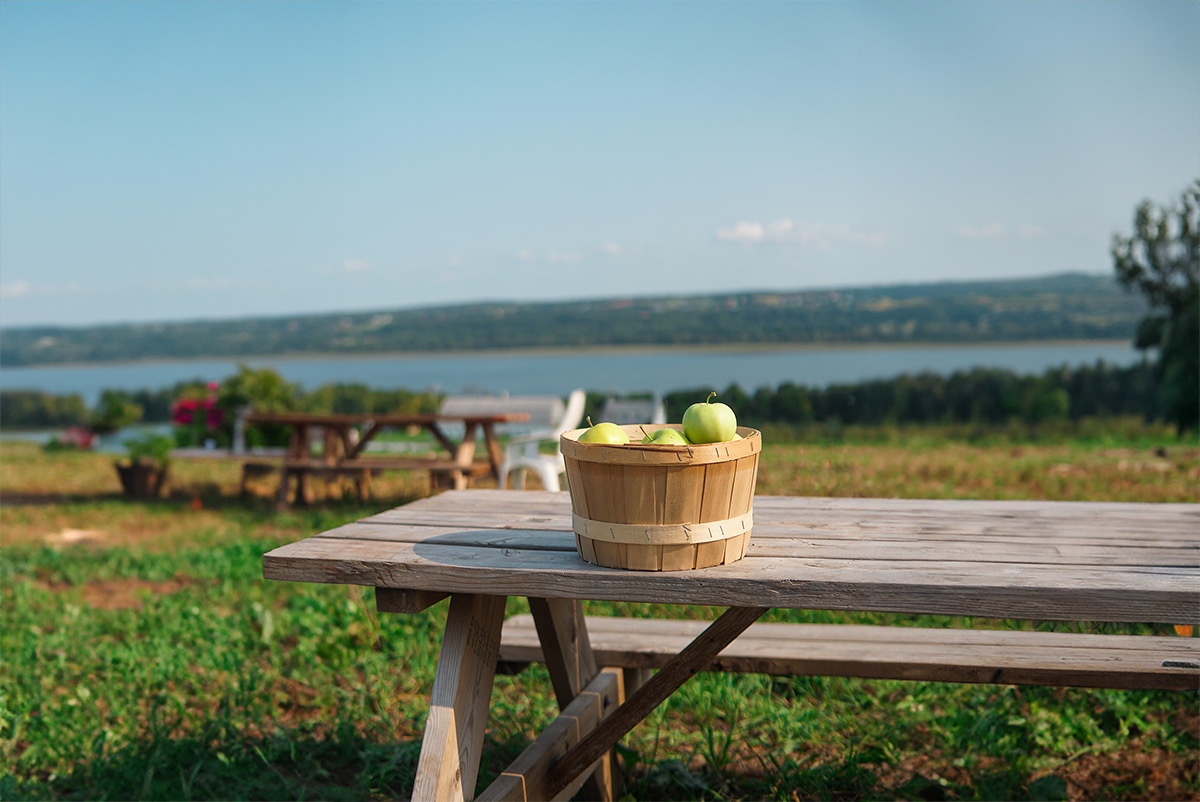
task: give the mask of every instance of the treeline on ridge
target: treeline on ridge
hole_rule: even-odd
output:
[[[338,314],[100,326],[6,328],[0,341],[0,366],[143,359],[230,358],[282,354],[427,352],[513,348],[574,348],[595,346],[841,343],[920,343],[1103,339],[1130,339],[1146,310],[1145,300],[1122,290],[1110,276],[1067,274],[1031,279],[903,285],[832,290],[744,292],[702,296],[630,297],[600,300],[532,303],[504,302]]]
[[[748,391],[735,384],[725,388],[701,387],[670,392],[664,399],[670,420],[680,420],[685,408],[715,390],[745,425],[835,423],[846,425],[1041,422],[1115,416],[1155,417],[1155,367],[1147,362],[1119,368],[1102,361],[1090,366],[1052,368],[1040,375],[1020,374],[1004,369],[979,368],[943,375],[928,373],[823,387],[809,387],[789,382]],[[103,429],[130,422],[163,423],[170,421],[173,406],[182,396],[202,397],[206,391],[205,383],[196,380],[160,390],[105,390],[96,409],[89,410],[80,395],[57,396],[33,391],[0,390],[0,427],[28,428],[91,425]],[[347,414],[427,413],[437,410],[441,398],[432,392],[372,389],[360,384],[328,384],[306,393],[271,371],[244,369],[221,386],[226,405],[249,403],[272,409]],[[596,416],[606,396],[589,392],[588,414]]]

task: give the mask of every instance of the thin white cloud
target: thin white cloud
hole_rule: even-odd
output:
[[[527,249],[523,249],[516,254],[521,261],[530,262],[545,262],[553,264],[577,263],[584,261],[584,255],[579,252],[551,251],[542,255]]]
[[[719,239],[730,241],[751,242],[762,242],[765,237],[765,230],[761,223],[750,221],[737,221],[733,228],[719,229],[717,235]]]
[[[13,299],[42,296],[50,296],[83,292],[82,286],[76,282],[71,282],[64,285],[53,285],[35,284],[26,279],[19,279],[9,283],[0,283],[0,298],[12,300]]]
[[[1007,230],[1004,224],[997,222],[992,222],[982,226],[964,225],[959,226],[958,233],[961,237],[972,239],[994,239],[1006,236]]]
[[[1040,238],[1047,235],[1046,229],[1040,226],[1029,224],[1023,224],[1016,227],[1014,231],[1004,224],[999,222],[991,222],[980,226],[965,224],[958,227],[957,232],[960,237],[971,239],[983,239],[987,240],[1007,238],[1014,235],[1024,239]]]
[[[35,294],[34,286],[28,280],[22,279],[6,284],[0,282],[0,298],[6,298],[11,299],[25,297]]]
[[[601,248],[601,252],[607,256],[621,256],[624,252],[624,248],[620,243],[614,242],[607,242]]]
[[[766,229],[766,235],[768,239],[775,240],[784,240],[790,237],[796,228],[795,224],[787,218],[767,224]]]
[[[833,225],[816,222],[796,222],[785,218],[764,224],[757,221],[739,221],[731,228],[718,229],[717,236],[721,240],[748,243],[772,242],[808,244],[826,251],[838,243],[848,243],[873,247],[883,247],[887,241],[886,232],[859,230],[845,223]]]
[[[315,272],[324,275],[334,275],[354,273],[364,273],[375,269],[375,264],[367,260],[354,258],[348,258],[338,262],[331,262],[325,263],[315,268]]]

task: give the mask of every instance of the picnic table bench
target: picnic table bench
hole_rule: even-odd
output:
[[[279,505],[288,506],[292,493],[290,485],[295,480],[295,499],[302,504],[314,500],[309,476],[348,477],[355,481],[360,499],[369,500],[371,475],[384,470],[429,470],[432,487],[464,489],[475,479],[499,474],[502,451],[496,433],[497,424],[526,420],[529,414],[521,412],[479,414],[373,415],[250,412],[244,417],[247,425],[284,425],[291,429],[287,450],[280,461],[243,460],[243,488],[247,474],[261,465],[280,469]],[[366,449],[378,433],[390,428],[420,427],[430,432],[443,453],[379,457],[368,454]],[[447,425],[461,425],[465,431],[457,443],[446,431]],[[484,454],[482,460],[476,460],[477,442],[483,440]]]
[[[577,556],[566,493],[464,490],[429,498],[279,548],[263,556],[267,579],[374,586],[380,612],[415,613],[451,597],[412,799],[471,799],[474,793],[497,660],[544,660],[562,712],[479,799],[567,799],[583,786],[589,798],[613,798],[611,748],[696,671],[710,669],[809,673],[980,682],[1026,682],[1114,687],[1200,688],[1200,640],[1166,635],[1102,635],[1017,631],[755,624],[770,608],[884,612],[1019,620],[1195,624],[1200,622],[1200,505],[844,499],[756,496],[750,552],[740,562],[696,571],[650,572],[600,568]],[[714,623],[585,617],[584,599],[729,607]],[[532,616],[504,625],[505,598],[527,596]]]

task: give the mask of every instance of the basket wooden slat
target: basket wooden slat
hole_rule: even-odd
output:
[[[578,551],[583,559],[603,566],[641,570],[690,570],[733,562],[745,556],[751,531],[729,525],[719,536],[706,529],[702,535],[690,525],[720,524],[751,513],[761,442],[760,432],[744,427],[737,429],[742,439],[724,443],[684,446],[641,446],[642,433],[664,426],[622,426],[633,442],[623,445],[578,443],[584,428],[565,433],[560,440],[576,524],[575,528]],[[636,532],[648,528],[647,543],[633,542]],[[606,530],[598,525],[606,523],[617,525]]]

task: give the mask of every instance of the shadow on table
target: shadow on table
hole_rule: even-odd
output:
[[[529,564],[529,559],[538,556],[526,552],[545,553],[549,557],[565,552],[576,555],[576,547],[573,534],[567,531],[544,531],[528,529],[508,530],[484,529],[463,529],[426,538],[413,546],[413,552],[424,560],[451,565],[473,566],[494,555],[491,550],[496,550],[502,555],[520,551],[521,562],[513,567],[521,567]]]

